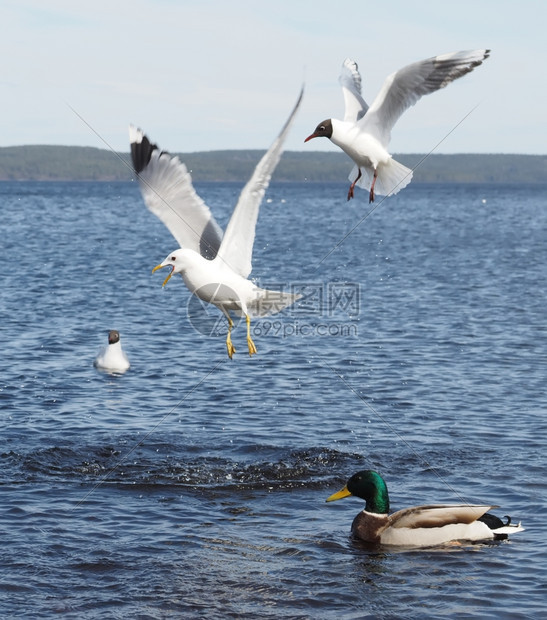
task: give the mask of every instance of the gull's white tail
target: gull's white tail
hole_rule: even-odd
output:
[[[302,297],[300,294],[287,293],[263,289],[256,287],[256,296],[252,303],[248,304],[248,308],[249,312],[252,317],[266,317],[280,312]]]
[[[378,174],[374,189],[376,195],[387,196],[394,195],[409,184],[412,178],[413,174],[412,170],[403,165],[391,157],[387,163],[378,165]],[[373,178],[373,168],[361,167],[361,177],[357,183],[358,186],[366,190],[370,190]],[[354,166],[348,178],[352,183],[358,174],[358,167]]]

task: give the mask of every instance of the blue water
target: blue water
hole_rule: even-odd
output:
[[[287,312],[253,324],[257,356],[247,356],[244,324],[234,330],[235,357],[227,359],[223,335],[188,315],[189,294],[178,276],[161,289],[165,273],[150,270],[177,246],[161,223],[145,209],[136,183],[0,183],[2,230],[0,332],[2,346],[0,382],[1,445],[0,450],[0,616],[4,618],[447,618],[540,618],[546,609],[547,411],[547,200],[545,187],[431,186],[413,184],[369,213],[365,191],[346,203],[347,185],[273,184],[261,209],[254,249],[253,275],[262,285],[303,291],[301,303]],[[393,510],[414,504],[465,501],[493,503],[527,528],[507,541],[442,549],[403,551],[370,548],[349,538],[350,523],[363,504],[353,497],[330,505],[324,499],[362,468],[377,468],[388,482]],[[110,329],[118,329],[132,366],[123,377],[99,373],[92,364]],[[197,188],[224,227],[241,187],[203,183]],[[212,309],[204,317],[217,320]]]

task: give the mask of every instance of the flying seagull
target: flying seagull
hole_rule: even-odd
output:
[[[228,355],[231,359],[235,351],[231,338],[233,323],[230,312],[246,317],[248,350],[251,357],[257,350],[251,337],[250,322],[252,317],[262,317],[279,312],[296,301],[299,295],[261,289],[248,279],[252,266],[252,252],[259,207],[282,153],[283,145],[303,97],[303,87],[295,106],[278,136],[256,167],[249,181],[242,190],[224,235],[207,206],[194,190],[190,174],[179,158],[158,149],[140,129],[130,126],[131,155],[135,171],[138,175],[141,192],[146,205],[166,226],[179,244],[180,248],[170,253],[153,271],[169,266],[171,270],[163,283],[163,287],[174,273],[180,273],[188,289],[203,301],[214,305],[223,312],[229,322],[226,343]]]
[[[369,191],[369,203],[373,202],[376,194],[388,196],[395,194],[411,182],[412,171],[392,158],[387,149],[391,138],[391,130],[401,115],[423,96],[443,88],[456,79],[470,72],[488,57],[491,50],[475,50],[444,54],[408,65],[387,77],[380,91],[369,108],[361,95],[361,77],[356,63],[349,58],[344,61],[339,79],[345,100],[345,120],[327,119],[319,124],[305,142],[317,137],[327,137],[344,151],[356,163],[348,178],[352,182],[348,192],[348,200],[354,197],[355,184]]]

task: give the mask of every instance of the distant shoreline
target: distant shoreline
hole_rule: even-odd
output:
[[[114,153],[108,150],[89,147],[31,145],[27,146],[0,147],[0,181],[130,181],[134,177],[128,153]],[[491,184],[510,183],[547,184],[547,155],[495,154],[432,154],[427,157],[423,154],[394,154],[395,158],[410,168],[417,166],[412,180],[416,183],[478,183]],[[286,182],[345,182],[353,164],[343,152],[285,151],[273,177],[273,181]],[[246,182],[264,151],[256,150],[225,150],[177,154],[191,172],[194,182],[210,181],[215,182]]]

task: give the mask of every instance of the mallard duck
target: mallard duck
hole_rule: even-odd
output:
[[[509,516],[505,524],[499,517],[486,512],[497,506],[483,505],[452,505],[448,504],[411,507],[389,514],[389,497],[386,483],[376,471],[366,470],[354,474],[348,481],[345,487],[327,498],[327,503],[353,495],[366,501],[365,509],[356,516],[352,524],[352,534],[365,542],[390,545],[421,547],[439,545],[455,541],[476,541],[507,538],[508,534],[524,530],[520,524],[512,525]]]
[[[120,335],[117,330],[110,330],[108,338],[108,346],[104,348],[95,360],[94,364],[97,369],[112,373],[124,373],[130,366],[129,360],[122,348]]]

